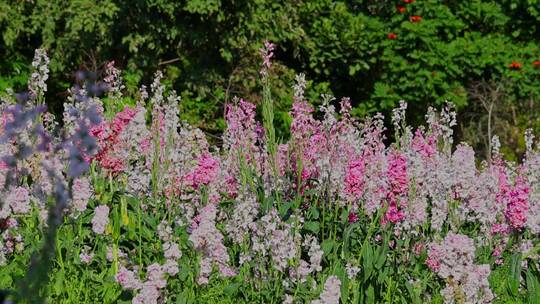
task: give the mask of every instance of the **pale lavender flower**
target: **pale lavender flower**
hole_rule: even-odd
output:
[[[106,205],[101,205],[97,207],[96,207],[94,212],[94,216],[92,219],[92,230],[97,234],[103,234],[105,231],[105,229],[109,222],[109,207]]]
[[[85,211],[89,200],[93,194],[92,184],[91,186],[89,179],[85,177],[81,178],[78,178],[74,180],[72,188],[73,196],[73,208],[78,211],[81,212]]]
[[[127,269],[126,268],[122,266],[119,270],[115,277],[115,279],[122,287],[123,288],[129,290],[136,290],[140,289],[142,284],[141,283],[136,273]]]
[[[222,275],[227,276],[231,276],[236,273],[228,267],[229,259],[229,255],[226,248],[223,244],[223,236],[219,230],[215,227],[215,223],[217,214],[217,210],[216,206],[212,204],[209,204],[201,210],[200,217],[200,221],[198,225],[193,231],[189,238],[190,241],[194,244],[194,248],[201,253],[203,256],[200,267],[201,267],[200,276],[198,280],[201,283],[206,283],[211,272],[211,268],[212,263],[216,263]]]
[[[302,102],[304,98],[304,92],[306,87],[306,83],[305,74],[301,73],[295,76],[295,84],[293,85],[294,95],[294,100],[297,102]]]
[[[107,246],[106,251],[106,257],[107,261],[111,262],[114,261],[114,254],[113,249],[111,246]],[[127,254],[123,252],[120,248],[117,248],[117,252],[116,253],[117,257],[123,259],[127,258]]]
[[[405,123],[405,117],[407,106],[407,102],[403,101],[405,100],[400,100],[399,103],[399,107],[392,110],[392,122],[394,126],[396,133],[398,133],[401,128]]]
[[[168,222],[164,220],[158,224],[157,229],[158,235],[161,241],[168,242],[172,239],[172,229]]]
[[[28,189],[21,187],[17,187],[10,190],[5,199],[6,202],[11,208],[14,214],[25,214],[29,212],[31,208],[30,203],[30,198]]]
[[[318,300],[311,301],[311,304],[339,304],[339,301],[341,293],[340,289],[341,285],[341,281],[335,276],[333,275],[328,277],[325,283],[323,292],[321,294]]]
[[[164,288],[166,285],[165,274],[163,270],[161,265],[157,263],[153,263],[147,267],[147,281],[151,282],[158,288]]]
[[[293,304],[293,296],[292,296],[288,294],[286,294],[284,299],[282,303],[283,304]]]
[[[360,267],[352,265],[352,264],[348,262],[345,267],[346,269],[347,275],[350,280],[354,279],[356,276],[360,271],[361,270]]]
[[[94,254],[93,252],[89,252],[90,248],[91,247],[85,246],[84,246],[79,256],[80,259],[83,264],[90,264],[93,258],[94,258]]]
[[[275,49],[275,45],[269,41],[265,40],[264,43],[264,47],[260,48],[259,51],[261,56],[263,60],[263,64],[260,73],[263,76],[267,76],[269,68],[271,67],[271,59],[274,55],[273,50]]]
[[[32,63],[33,68],[35,69],[28,81],[28,87],[30,94],[30,98],[35,99],[40,95],[42,96],[47,90],[47,86],[46,82],[48,79],[49,70],[48,66],[50,61],[45,50],[43,49],[36,49],[35,52],[34,59]]]
[[[322,250],[318,242],[317,238],[313,237],[312,235],[308,235],[305,239],[304,242],[304,246],[308,248],[308,255],[310,259],[310,267],[312,272],[318,272],[322,270],[322,266],[321,265],[324,252]]]
[[[290,260],[294,259],[299,249],[295,241],[295,236],[292,229],[292,225],[284,222],[280,219],[276,209],[271,209],[260,221],[257,228],[253,230],[254,234],[252,237],[252,247],[255,252],[260,254],[263,256],[270,256],[272,260],[272,264],[273,268],[281,272],[285,271]]]
[[[526,151],[526,155],[528,155],[533,152],[533,145],[535,137],[532,129],[529,128],[525,130],[525,141]]]
[[[466,236],[449,232],[443,241],[429,244],[428,257],[425,264],[447,283],[446,288],[440,291],[447,303],[455,303],[457,295],[463,294],[466,303],[488,303],[492,301],[494,296],[489,287],[488,279],[490,271],[489,265],[474,265],[475,250],[474,241]]]
[[[135,304],[157,304],[159,299],[160,295],[159,289],[151,282],[145,282],[142,287],[139,293],[132,299],[132,303]]]
[[[256,200],[255,196],[248,192],[247,194],[243,194],[237,198],[238,202],[234,208],[233,213],[230,220],[227,224],[225,228],[228,234],[236,244],[241,244],[248,235],[249,237],[250,229],[253,227],[255,219],[259,211],[259,205]]]
[[[108,85],[108,90],[109,98],[117,98],[115,99],[121,98],[122,94],[122,90],[124,89],[124,85],[122,83],[122,79],[120,70],[115,67],[115,61],[110,61],[112,62],[107,63],[105,71],[106,75],[104,82]]]
[[[177,260],[181,258],[182,254],[177,243],[165,243],[163,244],[164,254],[165,258],[169,260]]]
[[[167,273],[167,274],[171,276],[175,276],[179,271],[179,269],[178,262],[174,260],[167,260],[163,266],[163,271]]]

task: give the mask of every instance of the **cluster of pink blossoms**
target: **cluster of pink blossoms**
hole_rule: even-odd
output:
[[[119,149],[118,145],[119,141],[119,136],[122,131],[135,116],[138,112],[136,110],[126,106],[123,111],[117,113],[112,122],[108,123],[104,121],[100,124],[92,128],[90,132],[92,136],[96,137],[98,141],[99,150],[98,154],[93,157],[93,159],[99,162],[100,166],[111,171],[114,175],[125,170],[125,159],[122,158],[115,155],[115,150]]]
[[[365,163],[363,158],[357,158],[350,163],[347,168],[347,172],[346,173],[344,182],[345,186],[345,192],[350,195],[353,200],[358,200],[362,197],[364,189],[365,169]]]
[[[432,133],[425,139],[424,133],[421,129],[417,129],[411,145],[413,150],[417,153],[420,153],[424,158],[428,159],[436,155],[437,151],[436,146],[436,141],[435,137]]]
[[[197,189],[201,186],[204,186],[215,180],[217,178],[219,167],[219,161],[208,153],[205,153],[199,157],[197,166],[195,167],[193,171],[187,174],[184,179],[192,188]]]
[[[515,184],[511,190],[507,192],[508,201],[504,213],[507,221],[509,225],[515,229],[520,229],[524,228],[527,220],[529,188],[523,177],[519,176],[520,177],[516,178]]]
[[[405,216],[403,210],[407,205],[408,184],[407,171],[407,161],[404,155],[395,152],[388,155],[388,169],[387,176],[389,181],[390,187],[388,194],[389,205],[383,222],[388,221],[396,223],[402,220]]]

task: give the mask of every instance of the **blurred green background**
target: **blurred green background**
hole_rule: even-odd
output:
[[[210,134],[218,134],[224,129],[223,106],[236,95],[256,103],[260,102],[259,59],[258,49],[265,38],[278,44],[272,74],[273,95],[277,106],[276,121],[279,136],[287,136],[294,74],[303,72],[309,80],[307,94],[316,105],[321,93],[352,97],[355,115],[359,117],[379,111],[387,114],[402,99],[409,103],[408,120],[413,126],[422,123],[428,106],[440,106],[446,99],[457,105],[459,112],[458,140],[464,140],[473,145],[480,156],[487,155],[489,119],[492,133],[500,136],[507,158],[518,159],[524,150],[523,133],[528,126],[540,132],[539,109],[540,85],[540,1],[532,0],[501,1],[379,0],[364,1],[294,0],[281,1],[161,0],[0,0],[0,91],[11,88],[18,92],[25,89],[35,47],[46,47],[51,58],[51,74],[47,99],[50,107],[57,113],[61,112],[67,89],[74,83],[74,72],[80,70],[102,73],[105,63],[113,59],[123,71],[128,95],[136,96],[139,84],[150,84],[153,73],[159,68],[165,72],[169,86],[183,96],[180,105],[182,117]]]

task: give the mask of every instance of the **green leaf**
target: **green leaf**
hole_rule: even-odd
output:
[[[64,271],[61,271],[61,270],[57,272],[55,276],[55,281],[53,288],[56,295],[61,295],[64,291],[64,287],[65,275]]]
[[[242,284],[240,283],[234,283],[227,285],[224,289],[224,291],[227,295],[232,296],[234,296],[238,291],[238,290]]]
[[[519,292],[520,279],[521,275],[521,254],[519,253],[515,253],[517,254],[512,255],[510,263],[510,273],[507,279],[507,285],[510,292],[513,296],[518,296]]]
[[[366,281],[370,276],[373,269],[373,251],[371,246],[369,243],[365,243],[362,249],[362,254],[364,273],[364,280]]]
[[[325,239],[321,244],[321,248],[323,251],[325,255],[327,255],[331,252],[333,247],[334,247],[335,241],[330,239]]]
[[[375,294],[373,286],[372,287],[371,283],[366,291],[367,300],[366,303],[375,303]]]
[[[314,205],[309,209],[309,213],[308,214],[310,219],[315,219],[313,220],[319,219],[320,214],[317,207]]]
[[[383,244],[377,249],[376,256],[376,266],[375,264],[376,269],[381,269],[385,263],[386,259],[387,251],[387,242],[383,242]]]
[[[526,275],[527,289],[528,300],[529,304],[533,304],[540,303],[540,285],[537,277],[529,270],[528,270]]]
[[[320,226],[319,222],[311,221],[304,223],[304,228],[307,230],[312,232],[316,234],[319,232]]]
[[[291,207],[292,207],[293,203],[294,202],[286,202],[284,203],[279,205],[279,213],[281,217],[284,217],[288,212]]]

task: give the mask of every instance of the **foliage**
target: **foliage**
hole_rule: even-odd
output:
[[[287,136],[287,112],[291,104],[286,92],[296,72],[304,72],[313,82],[306,94],[317,96],[329,90],[338,96],[351,96],[354,108],[353,114],[359,116],[380,111],[387,113],[402,99],[410,103],[413,113],[409,118],[415,126],[422,120],[424,109],[429,105],[442,105],[447,99],[455,104],[461,112],[473,111],[469,90],[472,84],[481,81],[506,83],[510,102],[517,107],[529,102],[536,104],[540,93],[537,85],[540,75],[540,67],[533,63],[538,60],[539,44],[531,37],[538,37],[540,17],[537,0],[507,1],[367,1],[276,1],[164,0],[142,1],[104,0],[50,1],[46,0],[14,1],[3,0],[0,4],[0,27],[2,34],[0,54],[5,62],[30,62],[32,48],[43,47],[48,48],[52,57],[51,68],[58,83],[52,83],[50,96],[66,89],[72,70],[101,71],[105,60],[114,59],[124,72],[134,88],[142,81],[148,82],[156,68],[164,68],[174,88],[180,92],[182,117],[213,134],[220,133],[225,125],[221,114],[234,95],[244,96],[258,105],[261,99],[257,70],[253,68],[260,42],[266,38],[277,44],[274,86],[274,94],[281,103],[276,105],[277,133]],[[2,79],[12,79],[13,67],[1,64]],[[524,117],[517,120],[528,120],[527,111],[522,111]],[[475,124],[467,125],[475,132]],[[59,103],[55,97],[48,100]],[[515,137],[506,143],[516,142]]]

